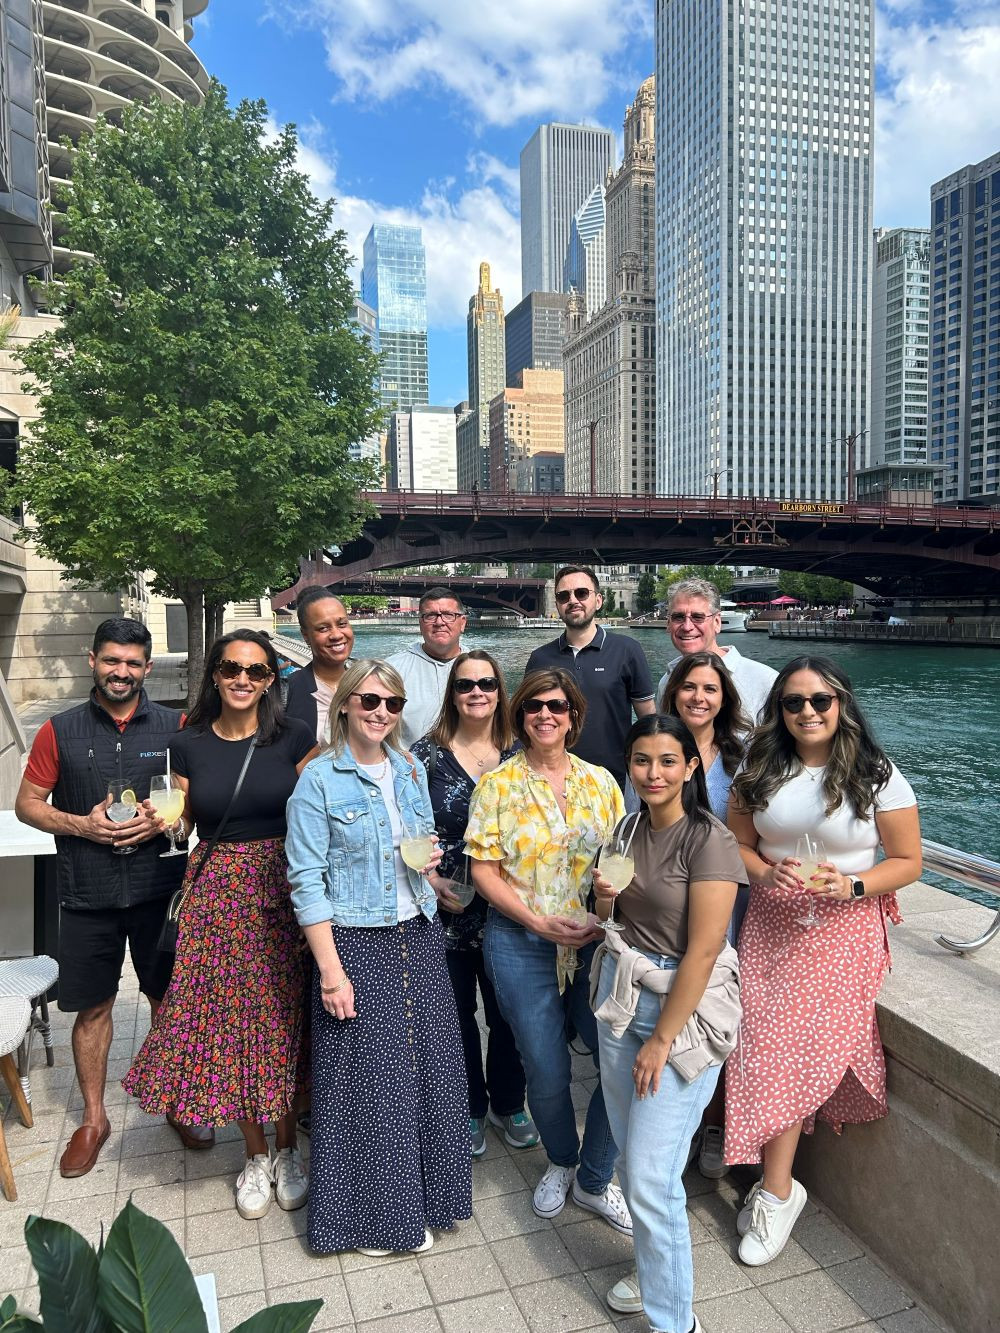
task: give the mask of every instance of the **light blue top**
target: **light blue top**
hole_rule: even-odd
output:
[[[288,829],[285,845],[294,912],[301,927],[327,921],[346,926],[387,926],[397,924],[397,884],[391,818],[377,783],[361,770],[348,747],[339,756],[327,751],[306,765],[287,804]],[[423,766],[389,749],[395,796],[404,823],[425,820],[432,829],[434,820]],[[436,914],[436,898],[427,878],[407,867],[410,885],[421,914],[431,919]]]
[[[725,770],[721,755],[718,753],[705,775],[709,804],[712,812],[721,822],[726,823],[729,795],[733,778]]]

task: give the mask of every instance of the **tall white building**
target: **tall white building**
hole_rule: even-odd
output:
[[[587,200],[596,186],[602,183],[614,163],[614,137],[610,130],[589,126],[553,123],[539,126],[520,154],[522,298],[533,292],[563,292],[564,268],[574,214]]]
[[[456,438],[456,416],[454,408],[428,405],[413,405],[410,410],[392,413],[387,450],[390,489],[398,491],[439,491],[455,492],[457,487]]]
[[[727,494],[845,499],[847,471],[845,437],[866,427],[869,263],[871,230],[872,0],[801,0],[748,4],[743,0],[657,0],[656,41],[657,147],[657,489],[666,494]]]
[[[603,183],[597,185],[573,218],[564,269],[564,291],[575,289],[584,299],[587,317],[591,319],[604,304],[606,297],[606,235],[605,190]]]
[[[930,285],[930,230],[923,227],[876,230],[871,341],[872,374],[868,445],[870,465],[926,463]]]

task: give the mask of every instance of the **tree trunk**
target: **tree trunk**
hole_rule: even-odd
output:
[[[204,627],[204,598],[202,585],[193,585],[186,589],[182,595],[182,600],[186,610],[188,651],[188,682],[187,705],[189,711],[199,692],[204,672],[205,656]]]
[[[225,602],[211,600],[206,596],[204,607],[205,643],[206,651],[222,634]]]

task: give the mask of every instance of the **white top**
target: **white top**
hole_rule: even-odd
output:
[[[731,645],[718,645],[715,651],[722,659],[732,678],[741,700],[742,705],[752,724],[756,724],[777,673],[772,667],[742,655],[736,647]],[[677,656],[668,663],[668,668],[657,685],[656,698],[661,702],[670,673],[681,658]]]
[[[829,818],[825,814],[825,800],[822,788],[824,767],[805,768],[778,791],[764,810],[754,812],[753,821],[759,836],[757,852],[776,863],[787,856],[795,857],[797,838],[809,833],[824,840],[828,860],[844,875],[861,875],[875,864],[880,841],[873,813],[909,808],[917,804],[911,785],[892,764],[890,780],[877,797],[871,819],[859,820],[848,802],[842,802]]]
[[[403,678],[407,701],[403,710],[400,734],[403,744],[408,747],[432,729],[438,718],[454,658],[440,661],[426,653],[422,641],[385,659]]]
[[[409,881],[409,874],[400,852],[400,842],[403,835],[403,827],[394,788],[392,766],[388,760],[375,765],[358,765],[379,787],[389,815],[394,855],[394,863],[397,891],[397,916],[399,921],[411,919],[420,912]]]

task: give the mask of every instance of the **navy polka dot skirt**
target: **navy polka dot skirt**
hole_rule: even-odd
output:
[[[310,1145],[308,1239],[313,1251],[328,1253],[363,1247],[407,1251],[423,1242],[425,1228],[446,1229],[472,1214],[467,1088],[460,1034],[439,921],[420,916],[391,927],[332,927],[338,953],[354,987],[357,1018],[339,1021],[322,1007],[317,969],[313,971],[312,1000],[313,1073]]]

